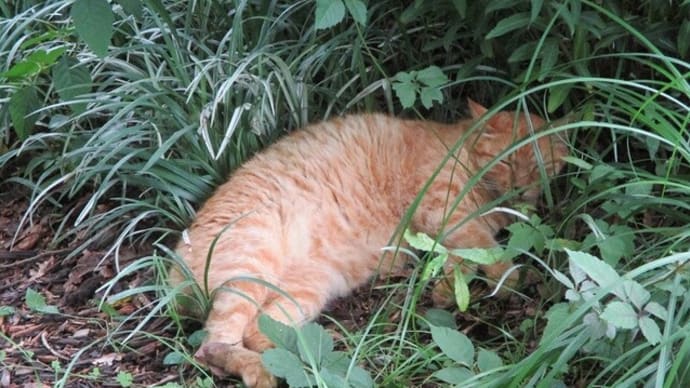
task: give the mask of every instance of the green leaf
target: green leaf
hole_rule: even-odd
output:
[[[284,378],[291,387],[302,387],[311,386],[313,380],[307,374],[301,361],[295,354],[284,349],[278,348],[266,350],[262,355],[261,358],[263,364],[269,372],[278,377]]]
[[[678,51],[681,57],[687,58],[690,45],[690,39],[687,38],[690,37],[690,19],[685,18],[682,22],[678,33],[676,42]]]
[[[563,84],[559,85],[556,85],[549,88],[549,95],[547,103],[547,110],[550,114],[561,106],[569,95],[572,88],[572,84]]]
[[[187,339],[188,344],[194,347],[199,347],[202,343],[207,334],[206,330],[200,329],[201,330],[197,330],[190,335]]]
[[[569,314],[569,307],[567,303],[558,303],[551,306],[545,315],[547,320],[547,324],[544,329],[540,344],[545,339],[559,333],[555,333],[556,328],[564,322],[567,318]]]
[[[463,273],[456,266],[454,269],[454,295],[456,303],[460,311],[463,312],[467,311],[470,301],[471,296],[469,289],[468,284]]]
[[[426,311],[424,316],[430,325],[443,327],[447,327],[453,329],[457,329],[455,318],[453,314],[446,310],[435,308],[431,308]]]
[[[570,261],[581,269],[594,281],[602,288],[608,288],[620,282],[620,277],[610,265],[599,259],[589,254],[583,252],[573,251],[566,249]],[[626,298],[620,287],[617,286],[611,291],[622,299]]]
[[[31,77],[40,73],[42,67],[37,63],[25,60],[14,64],[10,69],[5,72],[1,73],[0,76],[10,79],[14,80],[21,79],[26,79]]]
[[[108,48],[113,31],[113,27],[114,17],[109,3],[105,0],[77,0],[72,6],[71,15],[76,31],[80,37],[96,55],[103,58],[107,54]]]
[[[531,0],[530,17],[529,22],[530,24],[534,22],[536,20],[540,13],[543,5],[543,0]]]
[[[444,253],[449,251],[434,239],[424,233],[417,233],[413,234],[409,229],[406,229],[403,236],[406,242],[415,249],[429,252]]]
[[[114,0],[121,5],[124,11],[128,14],[133,16],[137,19],[142,18],[143,14],[143,9],[141,0]]]
[[[450,250],[450,253],[454,256],[460,257],[464,259],[478,264],[487,265],[493,264],[501,260],[505,252],[503,248],[499,247],[493,247],[491,248],[478,248],[456,249]]]
[[[658,326],[654,320],[646,316],[639,319],[639,327],[643,335],[647,340],[650,344],[655,345],[662,341],[662,335]]]
[[[644,307],[644,311],[646,311],[660,319],[664,321],[666,320],[668,316],[668,312],[663,306],[656,302],[650,302]]]
[[[298,351],[297,342],[297,335],[295,329],[276,320],[265,314],[260,314],[258,321],[259,330],[270,339],[272,343],[279,347],[295,353]]]
[[[319,374],[324,383],[326,387],[347,387],[348,385],[345,379],[342,375],[332,372],[326,368],[324,368],[319,371]]]
[[[423,106],[427,109],[432,107],[434,101],[443,102],[443,95],[439,88],[433,87],[424,87],[421,89],[420,98]]]
[[[485,37],[486,40],[491,39],[505,35],[509,33],[518,29],[525,29],[529,26],[530,22],[530,12],[523,12],[514,14],[499,21],[496,25]]]
[[[445,382],[446,383],[454,385],[460,385],[475,376],[468,368],[460,367],[447,367],[437,371],[432,375],[436,378]]]
[[[431,332],[433,341],[437,344],[443,353],[455,362],[468,366],[473,365],[474,353],[474,346],[467,336],[460,332],[444,327],[431,326]]]
[[[342,21],[345,15],[345,6],[341,0],[316,0],[315,21],[315,27],[317,30],[331,27]]]
[[[609,236],[597,242],[601,255],[605,262],[611,265],[616,265],[621,258],[633,254],[635,248],[634,239],[634,233],[630,227],[623,225],[614,225],[610,227]]]
[[[632,303],[638,310],[642,310],[645,305],[650,299],[651,295],[642,285],[635,281],[631,280],[625,280],[623,283],[623,287],[628,298]]]
[[[430,66],[426,68],[417,72],[416,79],[422,84],[426,85],[430,87],[435,87],[443,85],[448,82],[448,78],[439,67],[435,66]]]
[[[367,9],[365,4],[360,0],[344,0],[345,5],[348,11],[355,21],[361,25],[366,25],[367,17]]]
[[[165,356],[163,360],[163,365],[179,365],[184,363],[185,362],[185,358],[184,354],[180,352],[175,350],[176,351],[172,351]]]
[[[301,336],[298,340],[297,344],[300,357],[305,363],[310,363],[312,358],[316,365],[321,364],[325,354],[330,353],[333,349],[333,339],[323,327],[315,323],[308,323],[299,329]]]
[[[637,314],[631,304],[618,301],[611,301],[606,307],[601,315],[601,318],[613,325],[620,328],[627,329],[631,329],[638,326],[638,321]]]
[[[435,255],[431,260],[426,263],[423,269],[421,276],[420,276],[422,281],[426,281],[440,272],[446,262],[448,258],[448,253],[441,253]]]
[[[10,306],[0,306],[0,317],[4,316],[8,316],[14,314],[15,310],[14,307]]]
[[[122,371],[119,371],[116,377],[117,382],[119,383],[121,387],[128,387],[132,386],[133,381],[133,377],[131,373]]]
[[[63,57],[52,70],[53,82],[60,97],[63,102],[68,102],[91,91],[92,85],[92,80],[89,71],[83,66],[79,66],[79,62],[75,58],[69,57]],[[86,108],[86,103],[74,103],[69,106],[77,113],[82,113]]]
[[[467,5],[467,1],[465,0],[452,0],[452,2],[460,17],[464,19],[466,17]]]
[[[47,305],[44,296],[34,290],[30,288],[27,288],[25,296],[25,302],[28,307],[33,310],[40,312],[52,314],[58,314],[59,312],[56,306]]]
[[[409,108],[413,106],[416,99],[416,87],[414,84],[405,82],[395,82],[391,85],[394,91],[403,108]]]
[[[23,141],[30,135],[38,118],[37,114],[33,112],[40,108],[40,104],[36,90],[33,86],[27,86],[15,91],[10,98],[9,105],[9,111],[11,120],[18,138]]]
[[[477,363],[479,370],[483,373],[503,366],[503,361],[495,352],[481,348],[480,348],[477,355]]]

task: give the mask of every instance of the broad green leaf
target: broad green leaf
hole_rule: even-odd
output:
[[[541,341],[549,337],[559,333],[555,333],[556,328],[564,322],[567,318],[569,314],[569,307],[567,303],[558,303],[551,306],[545,315],[547,322],[546,326],[544,329]]]
[[[635,281],[631,280],[625,280],[623,283],[623,287],[628,298],[638,310],[642,310],[644,306],[650,299],[651,295],[642,285]]]
[[[143,8],[141,0],[114,0],[121,5],[124,11],[128,14],[133,16],[137,19],[141,18],[143,14]]]
[[[126,388],[132,386],[133,380],[134,380],[132,374],[129,372],[121,371],[120,370],[116,376],[116,379],[120,386]]]
[[[392,87],[403,108],[409,108],[413,106],[416,99],[416,87],[414,84],[405,82],[393,82]]]
[[[41,50],[37,50],[27,57],[27,61],[34,62],[38,64],[44,68],[48,67],[54,64],[59,57],[65,52],[66,48],[64,47],[59,47],[49,51]]]
[[[331,27],[342,21],[345,15],[345,6],[341,0],[316,0],[315,21],[315,29],[323,29]]]
[[[426,281],[440,272],[446,262],[448,258],[448,253],[441,253],[436,255],[428,262],[427,262],[423,269],[421,276],[421,281]]]
[[[431,308],[426,311],[424,316],[427,321],[431,325],[442,327],[447,327],[453,329],[457,329],[455,318],[452,313],[446,310],[435,308]]]
[[[635,246],[634,241],[634,234],[632,229],[624,225],[612,225],[609,231],[609,236],[602,240],[597,242],[601,255],[605,262],[611,265],[616,265],[620,259],[633,254]]]
[[[566,249],[570,261],[581,269],[594,281],[602,288],[608,288],[619,282],[620,284],[620,277],[611,266],[598,258],[583,252],[573,251]],[[624,300],[625,296],[620,287],[616,287],[610,291]]]
[[[442,253],[446,253],[447,249],[444,247],[434,239],[424,233],[413,233],[408,229],[406,229],[403,236],[406,242],[410,244],[413,248],[424,251],[431,252]]]
[[[79,66],[79,62],[75,59],[70,57],[63,57],[52,70],[53,82],[58,93],[62,101],[69,102],[75,98],[90,92],[92,87],[92,81],[89,71],[83,66]],[[70,104],[70,106],[75,112],[80,113],[84,111],[86,107],[85,103]]]
[[[76,31],[81,39],[85,42],[94,53],[100,57],[104,57],[107,53],[111,37],[113,33],[113,27],[114,17],[109,3],[105,0],[77,0],[72,5],[71,16],[75,26]]]
[[[553,270],[553,274],[555,279],[567,287],[569,290],[575,288],[575,286],[571,280],[564,274],[561,272],[557,270]]]
[[[530,17],[529,22],[530,24],[534,22],[536,20],[540,13],[543,5],[543,0],[531,0]]]
[[[361,25],[366,25],[367,19],[367,9],[365,4],[360,0],[344,0],[345,5],[348,11],[355,21]]]
[[[668,312],[663,306],[656,302],[650,302],[644,307],[644,311],[646,311],[660,319],[664,321],[666,320],[668,316]]]
[[[444,327],[431,326],[432,339],[446,356],[458,363],[466,366],[470,366],[473,364],[474,356],[474,346],[468,337],[461,332]]]
[[[38,115],[33,112],[40,108],[40,104],[36,90],[33,86],[27,86],[15,91],[10,98],[9,105],[9,111],[11,120],[16,133],[20,140],[25,140],[31,133],[38,117]]]
[[[200,346],[207,335],[208,334],[206,330],[200,329],[201,330],[197,330],[190,335],[187,339],[187,341],[191,346],[196,347]]]
[[[503,362],[501,358],[493,351],[488,350],[480,348],[477,355],[477,365],[481,373],[482,372],[486,372],[503,366]]]
[[[550,114],[560,107],[569,95],[572,88],[572,84],[562,84],[560,85],[556,85],[549,88],[549,94],[547,102],[547,110]]]
[[[463,312],[467,311],[470,301],[471,296],[469,288],[466,280],[464,274],[460,271],[457,265],[454,269],[454,295],[456,303],[460,311]]]
[[[308,323],[299,329],[298,340],[297,344],[300,357],[305,363],[310,363],[312,358],[314,362],[318,365],[322,362],[324,355],[330,353],[333,349],[333,339],[323,327],[315,323]]]
[[[30,288],[27,288],[25,296],[25,302],[28,307],[33,310],[40,312],[52,314],[58,314],[59,312],[56,306],[48,305],[47,306],[44,296],[34,290]]]
[[[454,385],[460,385],[473,377],[474,377],[474,373],[467,368],[461,367],[447,367],[437,371],[432,375],[438,379],[446,383]]]
[[[41,69],[40,65],[34,62],[25,60],[14,64],[10,69],[5,72],[1,73],[0,76],[13,80],[22,79],[26,79],[31,77],[40,73]]]
[[[557,63],[559,54],[559,47],[557,39],[546,39],[542,48],[542,55],[540,73],[540,79],[543,80],[545,76],[551,74],[554,66]]]
[[[435,66],[430,66],[426,68],[417,72],[416,78],[420,83],[431,87],[442,86],[448,82],[448,78],[439,67]]]
[[[507,17],[499,21],[496,25],[485,37],[486,40],[491,39],[505,35],[509,33],[518,29],[524,29],[529,26],[530,22],[530,12],[523,12],[521,13],[517,13]]]
[[[639,327],[643,335],[650,344],[655,345],[662,341],[662,335],[658,326],[654,320],[646,316],[639,319]]]
[[[443,95],[441,91],[436,87],[422,87],[420,94],[420,99],[424,107],[428,109],[432,107],[434,101],[443,102]]]
[[[258,321],[259,330],[270,339],[276,346],[295,353],[298,351],[297,344],[297,337],[295,329],[276,320],[265,314],[260,314]]]
[[[617,301],[611,301],[606,307],[600,317],[618,328],[631,329],[638,326],[638,321],[637,314],[633,307],[628,303]]]
[[[478,264],[486,265],[490,265],[500,261],[504,254],[503,248],[499,247],[493,247],[491,248],[478,248],[456,249],[449,250],[452,255],[453,255]]]
[[[276,376],[286,379],[287,383],[292,387],[307,387],[312,385],[313,380],[308,376],[300,359],[293,353],[281,348],[267,350],[262,354],[261,359],[263,364],[269,372]]]
[[[178,351],[172,351],[166,355],[163,360],[163,365],[179,365],[185,362],[185,358],[184,354],[183,354]]]
[[[0,306],[0,317],[4,316],[8,316],[14,314],[15,310],[14,307],[10,306]]]
[[[326,368],[322,368],[319,372],[319,374],[324,383],[326,387],[349,387],[345,379],[342,375],[332,372]]]
[[[373,380],[367,371],[360,367],[355,365],[355,366],[351,368],[347,381],[350,387],[357,388],[371,388],[375,386]]]

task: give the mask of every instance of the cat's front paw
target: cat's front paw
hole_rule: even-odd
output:
[[[259,353],[245,348],[242,346],[219,342],[209,342],[202,345],[195,354],[195,358],[209,368],[213,374],[222,377],[229,375],[241,376],[245,385],[250,388],[273,388],[277,387],[277,379],[264,368]]]

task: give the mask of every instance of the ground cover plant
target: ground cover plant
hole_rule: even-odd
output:
[[[551,130],[567,138],[571,149],[566,168],[548,187],[537,209],[514,208],[517,222],[506,229],[502,249],[461,252],[470,261],[515,257],[523,272],[522,286],[503,299],[483,296],[490,291],[479,281],[456,277],[458,310],[432,309],[425,287],[446,254],[445,247],[422,235],[407,235],[411,244],[429,253],[410,252],[416,264],[407,276],[365,287],[352,298],[339,301],[319,321],[285,341],[278,337],[286,330],[268,319],[261,324],[279,345],[264,361],[291,385],[350,386],[685,386],[690,384],[688,233],[690,185],[689,105],[690,1],[451,1],[365,2],[357,0],[278,1],[66,0],[42,1],[19,0],[0,3],[0,327],[0,385],[27,384],[107,386],[211,386],[228,382],[210,376],[191,357],[200,340],[199,324],[183,318],[170,308],[176,293],[164,284],[165,267],[174,257],[169,249],[205,198],[240,162],[281,136],[311,121],[351,111],[385,111],[396,115],[450,121],[462,115],[467,96],[499,109],[524,109],[558,120]],[[208,302],[202,292],[193,300],[203,311]]]

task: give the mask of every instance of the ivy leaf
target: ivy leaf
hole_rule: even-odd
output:
[[[78,0],[72,4],[71,16],[75,26],[76,31],[80,37],[96,55],[103,58],[107,54],[108,48],[113,32],[113,27],[114,17],[109,3],[105,0]]]
[[[341,0],[316,0],[315,21],[315,29],[325,29],[333,26],[342,21],[345,15],[345,6]]]
[[[619,328],[628,329],[632,329],[638,326],[637,314],[632,306],[628,303],[617,301],[613,301],[608,304],[601,315],[601,318]]]
[[[433,341],[437,344],[443,353],[457,363],[467,366],[471,366],[474,358],[474,346],[468,337],[464,334],[458,331],[445,327],[431,326],[431,332]]]

